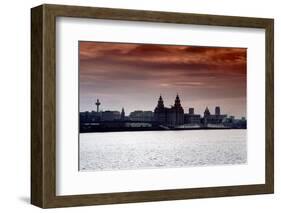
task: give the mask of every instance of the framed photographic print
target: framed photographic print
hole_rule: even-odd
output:
[[[42,208],[123,203],[259,194],[274,193],[274,154],[273,150],[274,114],[273,84],[274,56],[274,19],[224,16],[147,11],[55,5],[42,5],[31,9],[31,48],[32,104],[31,179],[31,203]]]

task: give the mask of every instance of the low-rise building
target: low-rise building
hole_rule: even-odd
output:
[[[88,112],[90,111],[86,111],[84,112],[80,112],[79,115],[80,123],[86,123],[99,122],[101,119],[101,113],[99,112],[94,111]]]
[[[194,114],[194,108],[189,108],[189,112],[188,114],[184,114],[184,124],[197,125],[201,123],[201,115],[199,114]]]
[[[109,121],[120,120],[121,118],[121,113],[118,111],[108,111],[110,110],[101,112],[101,121]]]
[[[225,118],[227,118],[227,115],[225,114],[220,114],[220,107],[217,106],[215,109],[215,114],[211,114],[207,106],[204,112],[203,123],[203,125],[208,126],[206,125],[211,124],[222,125]]]
[[[153,121],[153,119],[154,115],[152,111],[145,111],[137,110],[132,112],[131,112],[129,116],[130,120],[133,121],[151,122]]]

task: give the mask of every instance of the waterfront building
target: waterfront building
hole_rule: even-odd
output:
[[[176,126],[184,124],[184,111],[181,105],[180,99],[178,95],[176,97],[174,105],[170,108],[165,107],[164,104],[163,100],[161,95],[160,95],[157,106],[156,107],[154,111],[154,118],[156,122],[163,125]]]
[[[101,114],[100,112],[92,111],[91,112],[87,111],[85,112],[80,112],[79,116],[80,114],[79,120],[80,118],[80,123],[85,123],[100,122],[101,118]]]
[[[209,110],[207,106],[204,112],[204,117],[207,117],[211,115],[211,114]]]
[[[101,121],[109,121],[120,120],[121,118],[121,113],[118,111],[110,111],[109,110],[101,112]]]
[[[211,114],[207,106],[204,112],[203,123],[205,126],[209,124],[222,124],[224,120],[227,116],[226,114],[221,114],[220,111],[220,107],[219,106],[215,107],[215,114]]]
[[[215,108],[215,115],[220,115],[220,108],[221,107],[217,106]]]
[[[194,114],[194,108],[189,108],[189,112],[188,114],[184,114],[184,124],[199,125],[201,122],[201,115],[199,114]]]
[[[132,121],[137,121],[148,122],[152,122],[154,119],[154,113],[151,111],[147,111],[138,110],[131,112],[129,116],[129,119]]]
[[[226,117],[228,116],[225,114],[221,114],[221,110],[219,106],[216,106],[213,115],[207,106],[204,112],[203,117],[199,114],[195,114],[195,109],[191,107],[188,109],[188,113],[184,113],[184,109],[181,105],[181,101],[178,95],[176,96],[174,104],[169,108],[165,106],[162,96],[160,95],[157,105],[153,111],[149,111],[135,110],[126,116],[124,107],[119,111],[103,111],[99,109],[100,103],[98,98],[95,104],[96,106],[96,111],[87,111],[79,113],[80,125],[80,131],[83,132],[115,131],[139,128],[142,129],[170,129],[177,128],[175,129],[202,128],[219,128],[242,129],[247,129],[247,121],[245,117],[237,119],[233,116]]]
[[[166,124],[167,122],[167,114],[168,108],[165,108],[164,106],[164,102],[161,95],[160,95],[157,106],[156,107],[154,111],[154,120],[160,124]]]
[[[125,119],[125,112],[124,108],[122,108],[121,115],[121,120],[124,121]]]
[[[230,116],[226,118],[223,121],[223,125],[229,128],[245,129],[247,128],[247,121],[245,117],[243,117],[240,119],[235,119],[235,117],[234,116]]]
[[[184,111],[182,106],[178,95],[177,95],[175,100],[174,107],[173,105],[169,111],[168,109],[168,124],[173,126],[182,125],[184,124]]]

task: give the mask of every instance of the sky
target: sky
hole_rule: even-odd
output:
[[[98,98],[101,101],[100,110],[120,110],[124,107],[126,115],[135,110],[149,110],[153,111],[157,104],[158,99],[161,93],[165,106],[169,107],[174,104],[175,97],[178,94],[185,112],[191,107],[195,108],[195,113],[202,114],[207,106],[213,114],[215,106],[220,106],[223,114],[233,115],[237,117],[246,116],[246,76],[247,48],[189,46],[153,44],[139,44],[79,41],[79,45],[80,112],[96,110],[95,102]]]

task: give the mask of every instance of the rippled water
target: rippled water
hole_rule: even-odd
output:
[[[80,170],[85,171],[94,171],[128,169],[162,168],[197,166],[232,164],[241,164],[246,163],[247,159],[246,130],[189,130],[187,131],[168,131],[134,132],[93,133],[88,133],[80,134]]]

